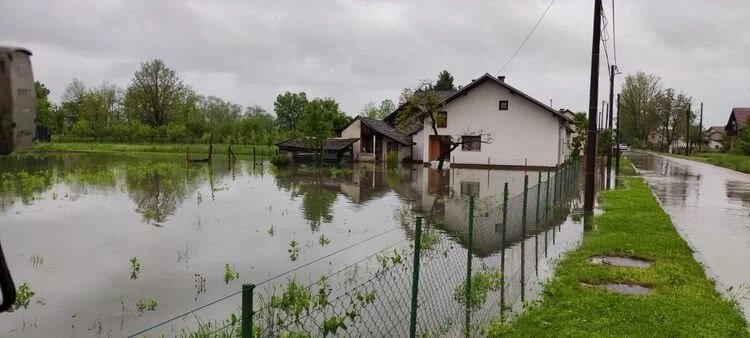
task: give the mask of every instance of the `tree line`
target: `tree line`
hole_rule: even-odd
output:
[[[64,88],[59,105],[49,101],[50,90],[40,82],[36,83],[38,111],[37,124],[48,128],[57,140],[93,142],[162,143],[207,143],[212,139],[218,143],[270,145],[292,137],[304,136],[318,141],[333,136],[347,125],[353,118],[344,112],[333,98],[308,98],[305,92],[285,92],[278,95],[274,103],[273,115],[258,105],[242,106],[214,96],[202,96],[181,80],[176,72],[159,59],[142,62],[125,89],[106,81],[97,86],[90,86],[75,78]],[[395,103],[389,98],[378,103],[372,102],[365,104],[359,115],[381,120],[396,109]],[[452,76],[444,71],[439,78],[449,78],[452,87]]]
[[[657,148],[662,151],[668,150],[669,146],[679,140],[684,141],[689,127],[690,137],[688,141],[692,144],[699,144],[703,133],[700,129],[698,115],[693,102],[693,98],[672,88],[664,86],[658,76],[640,71],[635,74],[629,74],[625,77],[620,97],[620,128],[622,141],[637,147],[646,147]],[[649,135],[656,135],[660,136],[661,141],[656,144],[649,142]]]

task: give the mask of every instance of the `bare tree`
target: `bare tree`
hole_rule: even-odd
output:
[[[439,114],[440,109],[446,104],[445,98],[433,89],[433,84],[428,81],[424,81],[415,89],[404,89],[401,94],[399,111],[396,120],[396,126],[398,130],[403,131],[409,130],[420,124],[424,124],[426,128],[429,127],[432,133],[441,144],[439,158],[438,171],[442,170],[445,161],[451,152],[460,146],[478,142],[475,138],[467,138],[464,136],[479,136],[479,142],[487,144],[492,143],[494,139],[492,135],[481,130],[464,130],[461,135],[453,135],[442,133],[439,126],[445,123],[446,116]]]

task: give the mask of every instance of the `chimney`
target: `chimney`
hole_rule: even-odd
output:
[[[498,80],[501,82],[505,82],[505,76],[498,76]]]

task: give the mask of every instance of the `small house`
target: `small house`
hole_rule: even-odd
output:
[[[740,130],[744,128],[750,120],[750,108],[733,108],[726,126],[725,127],[726,135],[731,137],[732,136],[736,136],[739,134]]]
[[[710,150],[715,151],[721,151],[724,147],[723,143],[726,132],[725,131],[725,126],[713,126],[707,129],[705,136],[706,136],[706,145]]]
[[[393,151],[397,152],[399,156],[399,161],[402,161],[413,158],[414,144],[409,136],[399,132],[391,125],[384,121],[376,120],[361,116],[358,116],[347,125],[340,133],[342,138],[347,139],[358,139],[352,144],[353,148],[352,160],[362,162],[375,162],[384,161],[388,152]]]

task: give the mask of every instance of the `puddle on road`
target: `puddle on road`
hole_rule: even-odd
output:
[[[642,258],[634,257],[603,256],[595,256],[589,258],[588,262],[592,264],[597,264],[614,266],[621,267],[644,268],[649,268],[652,264],[651,262]]]

